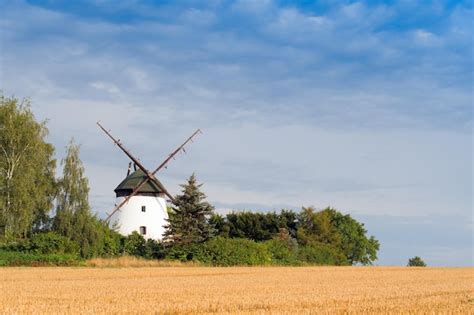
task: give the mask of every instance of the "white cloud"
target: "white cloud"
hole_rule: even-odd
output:
[[[95,81],[97,82],[92,82],[90,85],[94,88],[98,90],[104,91],[111,94],[118,94],[120,91],[118,87],[111,83],[99,81]]]
[[[440,39],[434,34],[428,31],[422,29],[418,29],[413,32],[414,39],[416,43],[421,45],[432,46],[440,43]]]
[[[463,59],[450,59],[451,54],[446,39],[447,34],[420,28],[407,31],[373,31],[387,18],[393,18],[395,9],[381,6],[374,9],[361,4],[337,8],[325,14],[316,14],[289,7],[279,8],[271,2],[244,2],[236,4],[228,15],[208,9],[185,9],[172,20],[150,20],[127,23],[87,20],[26,5],[20,10],[10,10],[6,16],[5,45],[12,47],[2,55],[3,88],[6,94],[31,97],[38,117],[49,118],[53,141],[60,149],[72,135],[82,144],[87,168],[91,169],[92,203],[104,204],[103,195],[112,190],[118,178],[112,175],[127,165],[125,160],[94,125],[99,119],[150,165],[155,164],[195,128],[200,127],[206,131],[186,159],[178,159],[163,175],[171,187],[177,187],[194,169],[205,183],[211,200],[224,204],[248,203],[274,205],[330,205],[349,211],[368,213],[437,215],[449,206],[456,212],[468,212],[470,199],[466,192],[471,180],[462,170],[469,167],[469,140],[465,133],[472,123],[466,109],[471,99],[470,88],[446,81],[462,80]],[[219,22],[238,17],[240,28],[218,28]],[[430,48],[413,47],[413,39],[429,44],[435,35],[438,45]],[[466,26],[453,18],[452,32],[461,35]],[[28,12],[28,23],[18,22],[22,12]],[[37,30],[33,39],[25,39]]]

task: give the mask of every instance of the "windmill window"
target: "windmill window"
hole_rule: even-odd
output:
[[[146,235],[146,226],[140,226],[140,234],[145,235]]]
[[[146,212],[146,206],[142,206],[141,209],[142,212]]]

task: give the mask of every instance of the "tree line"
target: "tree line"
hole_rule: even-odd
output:
[[[45,140],[48,134],[46,122],[37,122],[27,101],[0,95],[0,265],[30,263],[68,264],[94,257],[113,257],[123,255],[132,255],[152,259],[168,259],[195,260],[209,265],[312,264],[336,265],[371,264],[376,260],[379,243],[373,236],[368,236],[363,224],[333,208],[328,208],[318,211],[311,207],[304,207],[301,211],[285,210],[267,213],[247,211],[232,212],[225,215],[216,214],[213,206],[206,201],[206,197],[194,174],[182,186],[181,192],[170,209],[163,241],[147,240],[135,232],[128,236],[122,236],[93,213],[88,200],[89,186],[80,157],[80,147],[72,139],[66,148],[64,158],[59,162],[63,172],[59,178],[55,173],[57,162],[54,157],[55,148]]]

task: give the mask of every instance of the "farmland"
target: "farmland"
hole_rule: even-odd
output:
[[[377,313],[384,312],[423,313],[442,312],[471,313],[474,305],[474,268],[416,268],[394,267],[244,267],[222,268],[192,267],[97,268],[64,268],[42,267],[38,268],[0,268],[1,295],[0,300],[0,313],[154,313],[177,314],[206,313],[239,313],[243,314],[264,313]]]

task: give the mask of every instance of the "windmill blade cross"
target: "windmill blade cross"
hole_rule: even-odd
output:
[[[97,122],[97,125],[106,133],[108,137],[112,139],[112,140],[135,164],[136,165],[145,173],[147,177],[155,183],[155,181],[157,185],[174,203],[174,199],[173,197],[166,189],[156,178],[156,177],[149,172],[141,163],[138,159],[137,159],[121,144],[120,140],[116,140],[111,134],[111,133],[104,128],[100,123],[101,122]]]
[[[182,144],[165,159],[154,171],[149,174],[154,177],[154,175],[164,167],[167,168],[166,164],[178,153],[182,150],[184,150],[184,146],[191,141],[198,134],[203,132],[199,128]],[[142,187],[150,180],[150,176],[148,176],[143,180],[141,181],[137,187],[133,190],[131,194],[126,197],[120,204],[115,207],[107,217],[106,221],[109,221],[112,216],[125,204],[131,199],[131,197],[135,196]],[[174,203],[174,199],[167,194],[167,195]],[[110,137],[114,140],[112,136],[108,133],[109,137]],[[159,185],[159,181],[157,181],[158,185],[162,187],[162,185]],[[99,123],[98,123],[101,128],[105,131]],[[163,186],[164,191],[166,191]],[[143,171],[146,173],[148,172]]]

